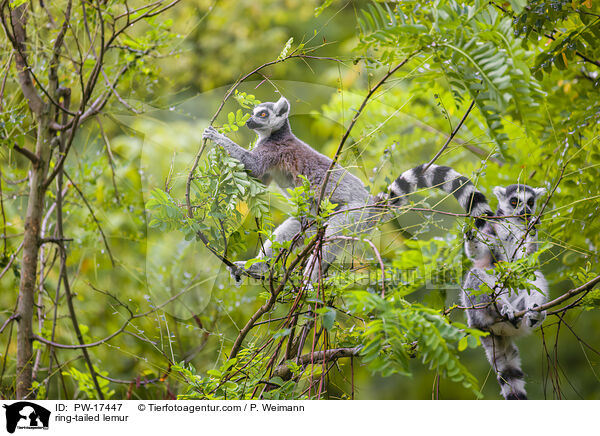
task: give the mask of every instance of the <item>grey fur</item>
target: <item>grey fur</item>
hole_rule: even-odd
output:
[[[306,176],[317,197],[332,162],[330,158],[318,152],[292,134],[288,119],[290,104],[283,96],[277,102],[268,102],[257,105],[246,125],[257,133],[259,138],[256,146],[250,151],[241,147],[209,126],[204,132],[203,137],[212,141],[226,150],[229,155],[239,160],[252,175],[267,184],[274,180],[286,196],[286,188],[301,186],[303,182],[301,176]],[[331,172],[325,191],[325,198],[338,205],[337,213],[328,220],[325,235],[327,242],[322,249],[320,266],[313,256],[309,259],[305,273],[313,282],[317,280],[320,273],[324,273],[348,243],[334,239],[345,231],[354,232],[362,232],[371,229],[375,223],[374,213],[364,206],[374,204],[374,198],[370,196],[362,181],[344,168],[336,164]],[[302,230],[301,222],[294,218],[289,218],[274,231],[274,241],[289,241]],[[253,272],[264,274],[268,269],[268,261],[272,256],[272,242],[268,241],[257,256],[266,262],[255,263],[249,268]],[[236,280],[240,280],[245,261],[236,262],[238,270],[231,272]],[[314,226],[304,232],[307,237],[314,233]]]
[[[538,198],[546,192],[545,188],[532,188],[526,185],[511,185],[507,187],[494,187],[494,193],[500,202],[497,211],[493,214],[486,197],[468,179],[449,167],[420,165],[404,173],[390,185],[388,199],[391,204],[401,204],[406,202],[406,196],[415,190],[436,187],[455,196],[460,204],[470,216],[475,217],[475,230],[465,234],[465,252],[474,263],[464,280],[461,300],[466,309],[469,326],[491,333],[481,340],[487,357],[497,375],[502,394],[507,399],[527,399],[518,351],[512,340],[516,337],[525,335],[541,325],[547,313],[530,310],[547,302],[548,284],[540,270],[529,283],[539,290],[506,289],[492,269],[497,262],[518,260],[537,251],[537,234],[535,227],[525,236],[529,221],[534,215]],[[493,292],[476,295],[471,290],[479,290],[484,282]],[[523,310],[529,311],[521,319],[515,320],[514,313]]]

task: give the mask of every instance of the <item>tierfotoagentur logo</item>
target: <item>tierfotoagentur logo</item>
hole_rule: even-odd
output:
[[[43,407],[31,402],[22,401],[8,405],[4,405],[6,417],[6,428],[9,433],[14,433],[16,429],[48,429],[51,412]]]

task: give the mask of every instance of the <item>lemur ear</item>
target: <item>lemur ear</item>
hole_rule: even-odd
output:
[[[276,103],[275,108],[275,112],[278,117],[280,117],[288,114],[290,109],[290,105],[288,101],[285,97],[282,96]]]
[[[543,188],[533,188],[534,192],[537,198],[547,193],[547,189],[542,187]]]
[[[500,200],[504,199],[506,195],[506,190],[505,188],[500,186],[496,186],[493,190],[494,195]]]

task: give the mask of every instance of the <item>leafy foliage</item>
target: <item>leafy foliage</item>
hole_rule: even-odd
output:
[[[402,54],[419,48],[432,56],[434,62],[427,75],[442,75],[447,81],[458,103],[462,103],[467,94],[474,100],[488,127],[488,133],[495,141],[504,157],[509,158],[505,144],[508,137],[503,128],[502,118],[507,113],[521,121],[527,130],[529,123],[539,119],[539,98],[541,94],[540,86],[531,76],[527,61],[530,54],[521,47],[521,41],[514,36],[510,19],[502,16],[490,3],[477,1],[470,5],[454,1],[444,1],[437,4],[422,5],[418,2],[401,2],[392,11],[387,5],[385,10],[376,3],[370,6],[368,11],[363,11],[362,31],[363,49],[373,49],[382,50],[382,61],[389,61],[402,55],[391,55],[398,45]]]
[[[247,200],[248,209],[256,218],[261,218],[267,214],[269,210],[268,204],[264,196],[266,191],[264,185],[249,176],[240,162],[230,157],[222,149],[212,149],[208,154],[203,166],[199,168],[193,182],[197,214],[195,218],[189,218],[183,205],[179,205],[168,193],[156,188],[152,192],[152,196],[145,206],[153,213],[153,218],[149,223],[149,227],[155,227],[162,231],[181,230],[187,240],[194,239],[199,232],[206,233],[217,249],[225,249],[228,243],[235,243],[238,237],[237,232],[242,213],[238,207],[239,200]]]
[[[370,313],[373,320],[366,323],[362,336],[365,344],[361,351],[364,362],[369,364],[371,370],[381,372],[384,376],[398,372],[409,375],[409,358],[419,356],[422,362],[454,382],[460,382],[466,388],[478,393],[477,379],[459,362],[457,354],[468,346],[473,348],[480,344],[478,337],[486,334],[457,323],[451,324],[437,311],[420,305],[410,304],[404,300],[396,297],[385,299],[363,291],[357,291],[350,294],[351,306],[355,311]]]

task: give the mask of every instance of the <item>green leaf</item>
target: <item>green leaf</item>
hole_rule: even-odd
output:
[[[277,60],[281,60],[287,57],[289,51],[291,47],[294,40],[293,36],[292,38],[291,36],[286,43],[280,54],[277,58]]]
[[[207,373],[207,374],[214,377],[219,378],[223,377],[222,376],[222,372],[216,369],[212,369],[205,372]]]
[[[328,331],[329,331],[333,328],[335,320],[336,320],[336,310],[332,308],[323,308],[324,310],[321,314],[321,320],[324,328]],[[321,309],[317,311],[318,312],[322,311],[321,310]]]

